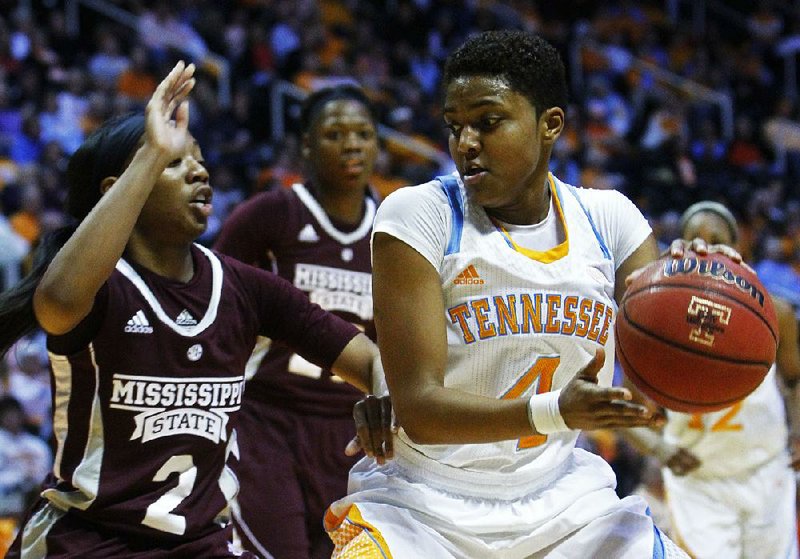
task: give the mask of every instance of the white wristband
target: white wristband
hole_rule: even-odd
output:
[[[534,395],[529,399],[527,408],[530,425],[537,432],[544,435],[571,430],[569,429],[561,415],[558,402],[562,390],[558,390]]]

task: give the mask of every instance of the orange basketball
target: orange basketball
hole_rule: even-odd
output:
[[[775,360],[778,335],[777,318],[769,295],[755,274],[721,254],[716,253],[703,256],[688,251],[682,259],[666,256],[649,265],[628,287],[620,306],[615,326],[617,355],[624,372],[642,392],[664,407],[681,412],[708,412],[730,406],[748,395],[761,383]]]

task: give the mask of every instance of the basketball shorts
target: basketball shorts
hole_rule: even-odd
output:
[[[7,555],[6,559],[50,559],[57,558],[106,559],[110,558],[143,559],[176,559],[189,557],[199,559],[255,559],[250,552],[238,553],[232,547],[232,527],[216,529],[204,536],[184,542],[160,544],[141,537],[124,537],[112,531],[93,526],[57,508],[44,499],[40,499],[18,534]]]
[[[244,548],[263,558],[274,557],[304,557],[310,559],[330,558],[333,547],[322,527],[325,510],[330,503],[346,494],[348,472],[357,460],[344,454],[344,448],[356,433],[352,416],[337,417],[315,416],[281,409],[254,401],[246,396],[239,416],[237,429],[240,452],[239,464],[236,470],[241,489],[232,507],[235,528]]]
[[[663,473],[668,506],[673,522],[672,534],[676,541],[697,559],[739,558],[754,559],[765,558],[798,559],[797,527],[795,498],[796,492],[796,480],[785,453],[749,474],[724,478],[701,479],[693,476],[676,476],[666,468]]]
[[[610,471],[596,470],[596,457],[578,449],[574,451],[572,461],[560,476],[530,492],[510,500],[464,494],[437,486],[420,471],[412,469],[400,458],[382,467],[367,459],[361,461],[351,470],[349,495],[330,506],[326,516],[326,528],[335,545],[334,559],[381,558],[409,559],[423,557],[442,559],[473,559],[479,557],[498,559],[613,557],[617,559],[639,559],[651,557],[688,557],[654,526],[644,501],[637,497],[618,498],[614,490],[614,476]]]

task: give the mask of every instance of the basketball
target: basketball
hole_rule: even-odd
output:
[[[720,253],[701,256],[688,250],[680,260],[667,256],[652,263],[629,285],[621,303],[615,326],[617,356],[624,371],[637,388],[661,406],[680,412],[710,412],[730,406],[748,395],[760,384],[775,361],[778,335],[777,318],[769,295],[755,274]]]

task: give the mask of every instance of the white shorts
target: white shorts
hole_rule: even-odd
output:
[[[463,495],[432,485],[420,472],[408,469],[396,460],[382,467],[367,459],[362,460],[351,470],[349,495],[330,506],[326,518],[326,527],[336,547],[334,558],[371,557],[457,559],[493,558],[506,559],[548,558],[553,559],[604,557],[619,559],[638,559],[654,557],[687,557],[679,552],[667,555],[663,544],[675,546],[655,528],[644,501],[639,497],[618,498],[613,488],[614,478],[608,466],[597,457],[576,448],[571,462],[560,477],[528,494],[509,500]],[[582,492],[590,475],[594,489]],[[598,468],[598,461],[608,469]]]
[[[672,535],[696,559],[740,558],[751,559],[798,559],[798,553],[795,497],[796,493],[795,475],[789,466],[787,455],[782,456],[759,468],[752,474],[727,478],[699,479],[692,476],[676,476],[666,468],[663,473],[668,505],[673,520]]]

